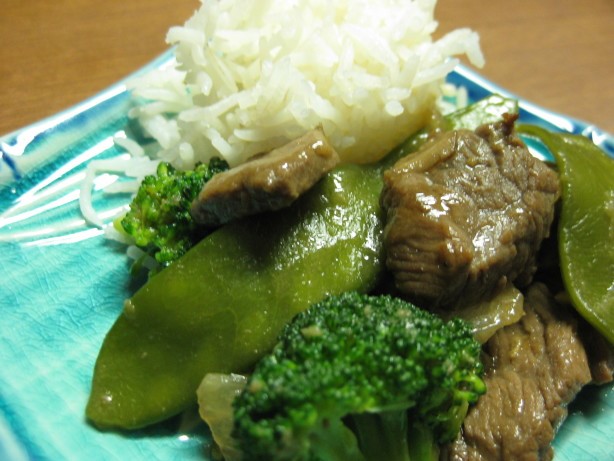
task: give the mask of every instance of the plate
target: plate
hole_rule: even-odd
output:
[[[123,301],[136,289],[128,273],[129,265],[122,248],[103,236],[103,231],[86,223],[79,211],[80,184],[85,179],[85,164],[121,154],[113,139],[133,136],[133,126],[127,115],[131,103],[125,81],[121,81],[93,98],[55,116],[0,138],[0,365],[0,459],[13,460],[127,460],[207,460],[207,445],[211,439],[205,425],[188,416],[157,427],[128,434],[98,431],[85,422],[84,415],[95,360],[104,336],[122,309]],[[556,460],[611,459],[611,436],[614,432],[614,388],[610,386],[586,388],[574,403],[555,441]],[[614,138],[591,125],[550,112],[520,100],[521,121],[542,125],[550,130],[580,133],[589,137],[614,158]],[[108,220],[126,205],[129,197],[121,194],[107,195],[101,189],[119,179],[111,172],[103,171],[94,184],[93,200],[96,210]],[[467,88],[470,101],[494,93],[511,95],[467,68],[460,66],[449,77],[450,83]],[[138,72],[143,73],[172,63],[173,55],[171,50]]]

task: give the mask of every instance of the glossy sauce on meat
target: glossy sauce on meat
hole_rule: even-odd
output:
[[[394,275],[396,286],[406,297],[424,307],[447,306],[461,299],[466,302],[473,302],[512,281],[524,285],[530,281],[535,268],[535,254],[542,240],[548,235],[554,214],[554,205],[559,195],[558,175],[542,162],[534,158],[513,131],[515,116],[507,116],[500,122],[479,127],[476,131],[460,130],[445,133],[416,153],[402,159],[385,173],[382,204],[387,213],[385,240],[388,267]]]
[[[525,316],[517,323],[499,330],[484,346],[485,381],[488,391],[469,411],[458,439],[444,450],[442,458],[451,461],[485,461],[550,460],[553,456],[551,445],[557,429],[567,415],[566,408],[585,384],[601,379],[591,374],[591,365],[578,326],[580,321],[571,307],[557,303],[543,284],[535,284],[529,288],[525,301]]]
[[[191,212],[196,222],[202,225],[214,227],[244,216],[279,209],[289,205],[313,185],[326,173],[339,163],[339,156],[330,144],[321,129],[315,129],[273,151],[256,157],[239,166],[217,175],[207,182],[192,206]]]

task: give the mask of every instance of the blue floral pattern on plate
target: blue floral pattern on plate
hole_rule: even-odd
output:
[[[131,136],[128,114],[131,98],[124,82],[120,82],[99,95],[55,116],[0,138],[0,325],[0,460],[139,460],[164,459],[207,460],[208,429],[189,415],[157,427],[128,434],[98,431],[85,421],[84,412],[97,353],[105,334],[121,311],[123,302],[134,290],[123,248],[104,238],[102,230],[87,224],[78,210],[79,191],[87,163],[121,154],[113,141],[114,137]],[[611,436],[614,432],[614,395],[612,385],[584,390],[570,410],[571,415],[562,427],[555,441],[556,460],[613,459]],[[552,130],[585,134],[614,158],[614,138],[595,127],[542,109],[520,100],[521,121],[538,124]],[[461,65],[449,78],[450,83],[466,88],[471,102],[493,93],[510,94]],[[95,183],[93,197],[97,211],[108,220],[128,202],[127,195],[107,196],[101,189],[118,178],[110,171]],[[138,73],[168,64],[174,58],[170,50]]]

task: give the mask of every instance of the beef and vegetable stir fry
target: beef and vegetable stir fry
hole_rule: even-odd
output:
[[[203,377],[232,372],[249,375],[241,379],[204,379],[200,399],[232,402],[228,393],[244,395],[242,401],[270,385],[272,393],[307,376],[314,346],[326,332],[311,309],[344,309],[347,292],[371,293],[360,309],[367,314],[385,299],[405,298],[410,309],[427,310],[446,319],[461,316],[462,331],[474,331],[476,339],[462,350],[481,351],[481,365],[473,370],[471,379],[457,381],[450,397],[439,399],[437,388],[452,385],[446,381],[420,388],[420,400],[436,402],[432,407],[405,402],[400,414],[420,412],[419,444],[410,440],[397,450],[413,459],[485,460],[494,459],[552,459],[551,443],[571,401],[586,384],[612,381],[613,348],[569,305],[558,269],[558,257],[539,252],[545,239],[557,240],[555,224],[563,182],[554,166],[533,158],[515,131],[514,105],[495,96],[442,119],[411,138],[379,162],[364,165],[340,164],[330,149],[314,163],[306,161],[286,175],[275,175],[279,182],[251,181],[241,167],[223,173],[234,187],[226,188],[222,222],[205,221],[218,227],[177,261],[155,275],[126,303],[124,312],[107,336],[97,362],[87,415],[93,423],[105,427],[137,428],[160,421],[182,411],[194,401],[194,391]],[[337,438],[327,433],[326,414],[345,415],[330,398],[322,408],[319,402],[323,395],[337,395],[325,377],[300,393],[301,407],[313,409],[299,417],[284,417],[284,427],[264,424],[270,433],[261,432],[245,418],[273,418],[274,411],[247,413],[227,404],[210,419],[203,413],[228,461],[238,453],[246,459],[288,459],[283,451],[266,453],[271,440],[300,440],[304,446],[288,451],[322,458],[323,441]],[[329,449],[347,459],[375,460],[374,439],[362,442],[358,424],[351,423],[350,415],[335,430],[356,441]],[[367,403],[356,400],[370,380],[367,373],[344,373],[341,364],[330,369],[330,377],[343,374],[338,395],[354,396],[349,412],[375,411]],[[352,355],[368,348],[350,332],[379,326],[363,324],[378,316],[348,317],[347,341],[356,341],[357,348],[331,349],[330,363],[353,363]],[[388,315],[395,329],[420,340],[406,350],[437,349],[437,335],[430,336],[406,315]],[[325,134],[319,130],[292,144],[291,153],[274,153],[272,162],[282,168],[316,144],[326,146]],[[455,349],[443,343],[427,367],[451,370],[445,351]],[[292,363],[280,362],[272,381],[257,371],[262,363],[275,363],[290,356]],[[314,439],[300,434],[309,421],[317,421]],[[446,422],[446,432],[437,432],[434,408]],[[197,214],[207,190],[213,176],[191,208]],[[315,323],[290,327],[303,313]],[[382,343],[381,350],[397,350],[395,344]],[[409,363],[402,349],[397,363]],[[257,455],[250,452],[251,445],[260,447]]]

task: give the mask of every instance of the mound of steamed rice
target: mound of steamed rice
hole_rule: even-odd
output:
[[[431,37],[437,26],[434,16],[436,0],[304,0],[202,0],[202,6],[183,26],[169,29],[167,41],[176,47],[176,65],[147,75],[134,83],[133,90],[140,103],[131,113],[158,145],[157,158],[170,162],[180,168],[188,168],[198,161],[207,161],[213,156],[220,156],[235,166],[253,155],[274,148],[320,124],[344,161],[363,162],[378,159],[424,123],[431,113],[445,77],[457,64],[456,56],[465,54],[474,65],[481,66],[483,62],[477,34],[467,29],[456,30],[436,41]]]

